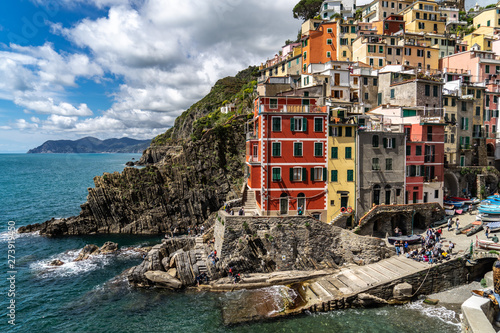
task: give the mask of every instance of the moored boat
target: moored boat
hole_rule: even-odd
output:
[[[476,246],[483,249],[490,250],[500,250],[500,243],[496,243],[492,241],[488,240],[482,240],[476,239]]]
[[[477,215],[477,219],[478,218],[485,222],[500,222],[500,215],[498,214],[490,214],[485,213]]]
[[[464,202],[460,201],[445,201],[444,203],[449,205],[453,205],[456,208],[461,208],[464,204]]]
[[[394,236],[388,237],[388,241],[390,244],[394,244],[397,241],[408,242],[408,244],[413,244],[417,243],[421,241],[421,237],[418,235],[406,235],[402,236]]]

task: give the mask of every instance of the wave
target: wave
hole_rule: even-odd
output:
[[[38,237],[40,236],[40,232],[38,231],[30,233],[18,233],[16,228],[16,232],[14,233],[6,231],[0,233],[0,243],[5,243],[9,241],[10,238],[11,240],[13,236],[14,239],[25,238]]]
[[[73,261],[76,259],[83,248],[80,249],[70,250],[30,264],[30,270],[37,274],[38,277],[43,278],[66,277],[83,274],[94,270],[101,269],[110,264],[114,260],[128,260],[142,257],[140,253],[132,249],[128,249],[115,254],[104,254],[92,255],[87,259],[80,261]],[[61,260],[64,264],[60,266],[54,266],[49,264],[55,260]]]
[[[440,320],[447,324],[456,326],[461,328],[461,324],[457,317],[457,313],[454,311],[447,308],[443,306],[431,306],[424,304],[422,299],[418,301],[414,302],[405,305],[402,307],[411,310],[415,310],[420,312],[429,317],[435,318]]]

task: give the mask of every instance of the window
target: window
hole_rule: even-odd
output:
[[[369,59],[369,64],[370,66],[374,66],[374,59],[372,58]]]
[[[269,102],[269,108],[272,109],[277,109],[278,107],[278,100],[274,98],[271,98]]]
[[[277,167],[273,167],[272,170],[272,181],[281,181],[281,168]]]
[[[383,59],[379,59],[378,63],[379,67],[382,67],[383,65]]]
[[[481,98],[481,90],[477,89],[479,90],[476,90],[476,97],[477,99]]]
[[[448,106],[448,98],[443,98],[443,104],[444,106]]]
[[[368,78],[366,77],[363,78],[363,83],[364,85],[368,85]]]
[[[411,146],[407,145],[406,148],[406,156],[410,156],[411,154]]]
[[[307,58],[307,53],[305,50],[303,54],[303,59],[306,60]]]
[[[345,57],[347,56],[347,52],[345,50],[342,52],[342,56]]]
[[[314,155],[315,157],[319,157],[323,156],[323,143],[319,142],[315,142],[314,145]]]
[[[379,79],[375,78],[373,80],[373,86],[377,86],[378,84],[378,80]]]
[[[364,99],[367,100],[369,99],[369,94],[367,93],[364,94]]]
[[[478,106],[477,106],[475,111],[475,115],[477,116],[481,116],[480,115],[481,108]]]
[[[280,157],[281,155],[281,143],[279,142],[273,142],[272,145],[272,157]]]
[[[434,196],[435,198],[439,198],[439,190],[435,190]]]
[[[489,65],[485,65],[485,73],[489,74],[490,72],[490,66]]]
[[[351,159],[352,157],[352,147],[345,147],[345,159]]]
[[[354,171],[352,170],[347,170],[347,181],[349,182],[353,182],[354,180]]]
[[[331,147],[331,159],[338,159],[338,147]]]
[[[384,49],[383,46],[379,46],[379,53],[384,53]]]
[[[388,55],[392,55],[392,48],[387,48],[387,53]]]
[[[396,146],[396,138],[383,138],[383,144],[384,148],[395,148]]]
[[[332,39],[327,39],[327,45],[332,45]]]
[[[329,51],[326,52],[326,57],[329,58],[331,58],[331,52]]]
[[[372,158],[372,170],[380,170],[379,159],[380,158]]]
[[[392,169],[392,158],[387,158],[386,161],[386,167],[385,169],[389,171],[393,170]]]
[[[275,132],[280,132],[281,130],[281,117],[272,117],[272,131]]]
[[[390,92],[390,98],[393,99],[395,98],[395,89],[391,89]]]
[[[461,110],[463,111],[467,111],[466,105],[467,106],[466,102],[462,102],[461,106]]]
[[[346,127],[345,130],[345,137],[352,137],[352,127]]]
[[[331,170],[331,182],[337,182],[338,180],[338,170]]]
[[[290,168],[290,180],[293,181],[306,181],[306,175],[305,177],[306,171],[306,169],[301,167],[292,167],[294,168]]]
[[[295,142],[294,145],[294,156],[299,157],[303,156],[303,144],[300,142]]]
[[[425,85],[425,96],[430,96],[430,85]]]
[[[372,138],[372,146],[375,147],[379,147],[379,136],[377,135],[373,135]]]
[[[397,48],[396,51],[396,55],[399,56],[401,55],[401,49]]]
[[[332,33],[333,32],[332,28],[327,28],[327,33]],[[326,4],[325,5],[326,7]]]
[[[323,119],[321,118],[314,118],[314,131],[317,132],[323,132]]]
[[[298,117],[294,117],[292,118],[291,119],[291,131],[307,131],[307,120],[306,118]]]
[[[438,97],[438,86],[433,86],[433,97]]]
[[[327,169],[326,168],[318,167],[313,167],[315,168],[311,168],[311,180],[314,181],[326,181],[327,179],[326,180],[327,172],[326,174]]]
[[[422,154],[422,146],[418,145],[417,147],[416,145],[415,155],[417,156],[421,156]]]

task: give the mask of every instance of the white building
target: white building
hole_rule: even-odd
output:
[[[330,20],[331,16],[337,13],[341,14],[343,18],[354,17],[356,10],[356,0],[336,0],[334,1],[324,1],[321,6],[320,17],[325,20]]]

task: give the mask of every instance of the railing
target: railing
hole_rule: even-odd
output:
[[[280,108],[273,108],[265,107],[263,111],[266,112],[273,112],[294,113],[326,113],[326,107],[313,106],[303,105],[282,105],[282,107]]]
[[[250,132],[247,132],[246,135],[246,140],[256,140],[257,138],[257,137],[254,133]]]
[[[471,145],[469,144],[461,144],[460,147],[460,149],[465,150],[469,150],[471,149]]]
[[[249,155],[249,159],[248,162],[251,163],[255,163],[260,162],[260,160],[259,156],[255,156],[251,155],[250,157]]]

